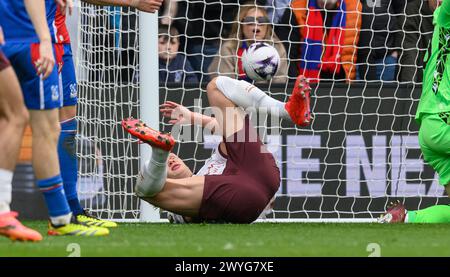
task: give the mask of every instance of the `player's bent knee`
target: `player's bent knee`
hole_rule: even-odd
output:
[[[58,140],[60,135],[61,129],[61,127],[58,121],[56,122],[52,122],[51,121],[49,130],[48,130],[53,139],[54,140]]]
[[[24,107],[15,107],[14,110],[13,109],[11,113],[6,113],[6,120],[11,123],[13,127],[17,129],[24,129],[26,126],[29,120],[29,115],[28,110]]]
[[[11,123],[12,123],[16,131],[23,131],[26,127],[29,121],[29,114],[27,110],[26,109],[22,109],[18,112],[17,112],[15,116],[11,119]]]
[[[22,108],[18,109],[17,114],[15,117],[16,126],[23,128],[26,126],[29,121],[30,117],[28,110],[24,107],[20,107]]]
[[[58,140],[61,131],[61,127],[58,121],[57,117],[56,120],[43,120],[40,122],[35,122],[38,120],[32,120],[32,130],[33,138],[39,138],[47,140],[51,140],[53,141]]]

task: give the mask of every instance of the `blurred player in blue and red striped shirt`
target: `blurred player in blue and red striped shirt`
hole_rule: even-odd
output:
[[[6,43],[3,47],[3,51],[10,61],[17,74],[23,93],[26,106],[29,110],[33,141],[32,150],[32,162],[37,183],[44,196],[48,208],[50,220],[49,234],[56,235],[77,235],[90,236],[105,235],[110,232],[104,228],[87,227],[80,224],[72,214],[65,193],[59,167],[57,148],[57,144],[60,133],[59,122],[59,108],[63,105],[58,74],[62,67],[62,61],[57,57],[57,65],[53,56],[57,51],[53,44],[56,33],[51,17],[48,22],[44,19],[39,22],[40,28],[33,29],[38,24],[31,20],[27,13],[36,9],[42,14],[46,14],[48,19],[51,14],[50,10],[55,1],[51,0],[40,1],[32,0],[2,0],[0,4],[0,22],[3,27]]]
[[[76,189],[77,177],[77,162],[75,154],[75,149],[77,89],[75,70],[70,45],[70,38],[65,23],[65,14],[67,9],[70,13],[73,5],[71,0],[45,0],[45,7],[40,3],[35,2],[29,6],[33,9],[37,8],[44,9],[47,17],[47,32],[45,36],[35,31],[32,23],[26,12],[29,7],[25,5],[29,0],[3,0],[0,5],[0,23],[4,26],[6,38],[8,42],[3,49],[17,73],[24,95],[26,106],[30,111],[31,125],[33,132],[33,165],[38,185],[44,194],[50,216],[50,225],[49,234],[56,235],[104,235],[109,233],[107,229],[98,226],[115,227],[115,223],[94,218],[84,211],[79,202]],[[163,0],[132,0],[128,1],[108,0],[89,0],[84,2],[103,5],[131,6],[147,12],[153,12],[159,9]],[[57,165],[58,155],[61,172]],[[59,155],[55,154],[57,145]],[[56,65],[53,56],[54,52],[56,59]]]
[[[37,232],[22,225],[17,219],[18,213],[10,210],[10,206],[12,195],[12,185],[13,173],[17,160],[20,145],[20,141],[29,116],[24,104],[21,89],[17,77],[8,60],[0,48],[0,125],[2,130],[0,138],[0,147],[2,155],[0,157],[0,234],[13,240],[28,241],[38,241],[42,240],[42,236]],[[37,12],[30,14],[35,20],[43,22],[46,14]],[[2,29],[0,25],[0,46],[5,43]],[[46,27],[43,23],[40,26]]]

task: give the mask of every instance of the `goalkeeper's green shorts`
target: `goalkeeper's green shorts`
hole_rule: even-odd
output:
[[[436,171],[439,175],[441,185],[446,185],[450,184],[450,122],[445,122],[445,118],[438,114],[429,114],[423,116],[419,133],[419,142],[424,158]]]

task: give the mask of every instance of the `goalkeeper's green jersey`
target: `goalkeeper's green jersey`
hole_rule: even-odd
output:
[[[441,6],[434,12],[434,21],[435,27],[432,40],[431,50],[428,54],[428,59],[424,73],[423,84],[423,88],[421,97],[416,115],[416,119],[420,124],[424,114],[434,114],[450,112],[450,0],[445,0]]]

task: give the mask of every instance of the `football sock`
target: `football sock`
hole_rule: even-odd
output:
[[[170,152],[154,147],[153,146],[152,151],[151,159],[146,161],[144,164],[143,170],[141,171],[142,175],[142,180],[139,181],[136,187],[136,194],[141,197],[151,197],[155,195],[161,191],[165,183],[167,174],[167,160]]]
[[[216,84],[220,91],[230,100],[236,105],[245,109],[249,107],[254,107],[258,109],[265,108],[270,114],[278,116],[285,119],[290,119],[289,115],[285,108],[285,103],[277,100],[271,97],[264,92],[258,88],[254,86],[242,85],[242,81],[237,80],[227,77],[221,76],[216,79]]]
[[[61,176],[63,180],[65,195],[71,210],[74,215],[83,214],[83,209],[79,201],[77,191],[77,177],[78,163],[76,155],[75,137],[77,130],[77,122],[75,118],[72,118],[61,123],[61,131],[58,143],[58,151]]]
[[[71,214],[69,206],[66,199],[62,183],[62,179],[60,175],[55,176],[50,178],[45,179],[37,180],[37,184],[44,196],[50,217],[51,222],[56,225],[61,225],[70,223],[70,218],[69,214]]]
[[[4,169],[0,169],[0,213],[10,212],[11,195],[12,191],[12,184],[13,172],[9,170]]]
[[[408,211],[407,216],[407,220],[404,221],[407,223],[450,223],[450,205],[436,205],[422,210],[412,211]]]

